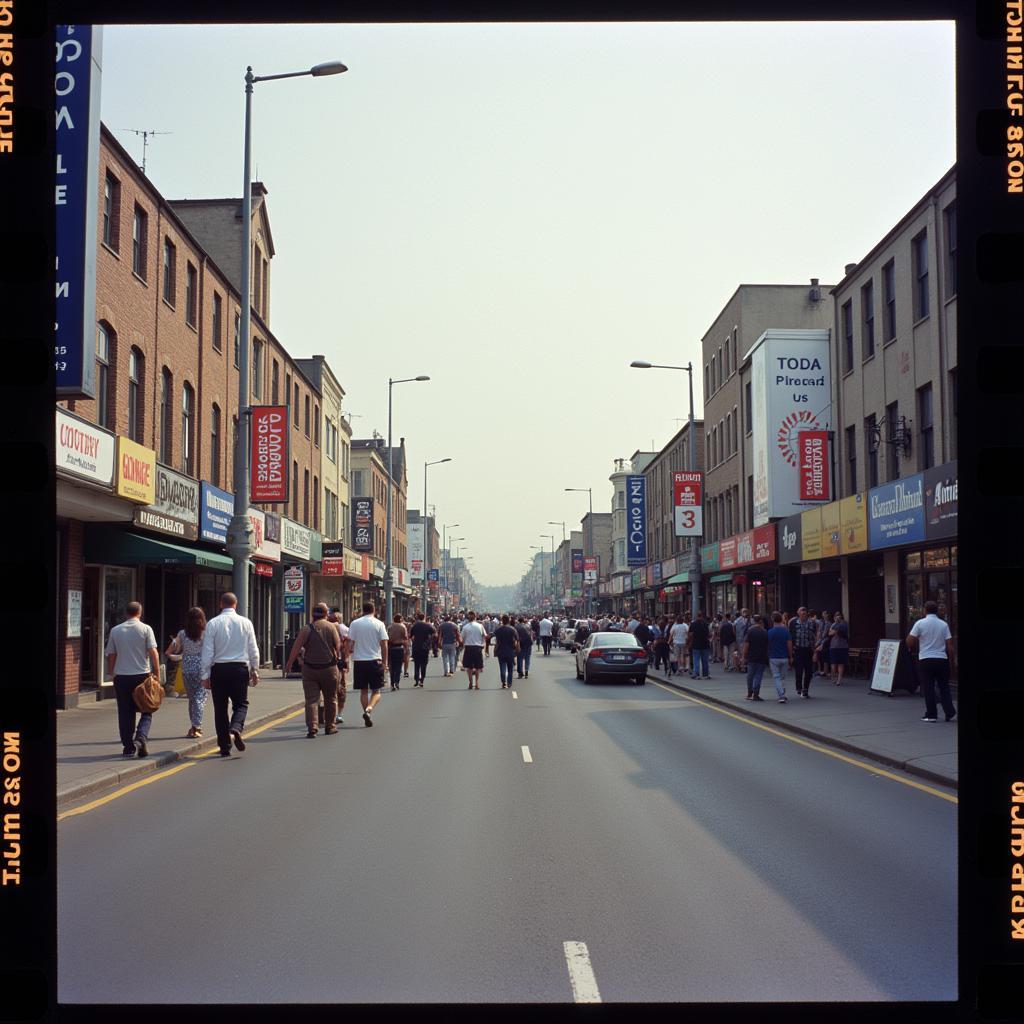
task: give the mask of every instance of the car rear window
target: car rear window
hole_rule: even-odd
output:
[[[593,646],[610,647],[636,647],[640,646],[637,640],[632,634],[620,632],[601,632],[593,634]]]

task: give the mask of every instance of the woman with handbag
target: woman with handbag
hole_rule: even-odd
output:
[[[190,722],[191,726],[187,734],[187,738],[201,738],[203,715],[208,691],[201,685],[201,657],[203,638],[206,626],[206,618],[203,609],[199,607],[194,607],[188,611],[186,627],[173,638],[165,653],[169,659],[180,659],[182,675],[188,700]]]

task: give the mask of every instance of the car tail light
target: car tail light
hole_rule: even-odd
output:
[[[597,658],[602,657],[603,651],[599,648],[593,648],[588,655],[588,659]]]
[[[646,657],[646,651],[641,648],[634,649],[628,652],[635,658],[641,658]]]

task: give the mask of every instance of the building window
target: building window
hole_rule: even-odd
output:
[[[927,231],[923,231],[912,240],[914,286],[914,316],[915,322],[929,315]]]
[[[279,365],[276,359],[272,361],[271,398],[271,404],[277,405],[279,397]]]
[[[718,364],[717,388],[721,387],[727,375],[723,370],[723,352],[721,347],[719,347],[717,356]]]
[[[853,369],[853,327],[852,300],[848,300],[841,308],[843,345],[843,358],[842,369],[844,373]]]
[[[314,432],[314,445],[319,448],[320,445],[320,423],[319,406],[314,404],[313,420]]]
[[[919,427],[919,470],[931,468],[935,463],[932,387],[930,383],[918,389],[917,394],[917,415]]]
[[[286,373],[285,377],[284,396],[284,401],[287,408],[292,408],[291,397],[292,388],[291,379],[291,375]]]
[[[324,447],[325,453],[329,460],[336,463],[337,461],[337,431],[331,420],[325,416],[324,421]]]
[[[144,358],[142,353],[137,347],[132,347],[129,354],[128,414],[127,430],[129,438],[137,443],[142,443],[143,437],[142,408],[142,390]]]
[[[215,486],[220,486],[221,474],[220,470],[221,448],[221,409],[215,402],[212,407],[211,426],[211,451],[210,482]]]
[[[163,298],[172,308],[175,304],[176,292],[176,248],[169,238],[165,237],[163,249]]]
[[[709,397],[710,393],[709,382],[710,378],[709,375],[709,365],[705,363],[704,368],[704,395]]]
[[[133,237],[132,268],[134,273],[140,278],[146,280],[146,263],[148,224],[148,216],[137,204],[134,208],[133,221]]]
[[[171,465],[173,420],[173,407],[172,396],[173,378],[170,370],[165,366],[162,371],[161,384],[160,407],[160,438],[159,455],[160,461],[166,465]]]
[[[310,437],[310,398],[307,394],[304,398],[304,433],[307,438]]]
[[[724,420],[720,420],[717,430],[717,458],[719,463],[724,462],[725,440],[725,427]]]
[[[852,495],[857,493],[857,463],[856,440],[856,431],[855,426],[847,426],[845,433],[845,439],[847,451],[848,467],[848,494]],[[839,496],[833,496],[834,501]]]
[[[108,427],[110,421],[109,396],[109,381],[111,358],[110,332],[102,323],[98,323],[96,338],[96,421],[99,426]]]
[[[891,481],[900,478],[899,453],[896,445],[892,443],[886,443],[887,455],[887,479]],[[886,437],[890,440],[895,438],[899,420],[898,401],[886,406]]]
[[[753,529],[754,523],[754,501],[753,496],[754,492],[753,483],[753,475],[747,476],[747,504],[748,526]]]
[[[294,400],[293,403],[293,424],[295,428],[299,428],[299,387],[297,383],[295,383],[293,393]]]
[[[725,452],[725,456],[728,457],[732,454],[731,441],[731,413],[727,413],[724,423],[725,423],[725,439],[724,444]]]
[[[261,256],[259,248],[254,246],[253,250],[252,265],[252,288],[251,305],[259,314],[260,310],[260,284]]]
[[[320,526],[319,521],[319,483],[318,479],[314,474],[312,492],[313,508],[313,514],[312,529],[319,531]]]
[[[310,474],[308,469],[303,469],[303,521],[305,525],[309,526],[310,500]]]
[[[957,204],[955,199],[944,211],[946,246],[945,289],[947,298],[955,296],[957,292],[956,258],[957,250]]]
[[[867,359],[873,356],[875,347],[874,332],[874,308],[873,281],[869,281],[861,288],[862,334],[862,359]]]
[[[713,356],[711,362],[711,377],[712,395],[716,392],[718,387],[717,380],[717,363],[716,361],[717,357]]]
[[[263,342],[260,340],[254,340],[252,350],[252,393],[256,399],[262,399]]]
[[[215,351],[221,352],[222,348],[222,298],[220,294],[215,291],[213,297],[212,340],[212,345]]]
[[[739,532],[743,527],[741,524],[741,512],[739,484],[733,486],[732,490],[733,502],[733,508],[736,531]]]
[[[182,472],[189,476],[194,476],[194,424],[195,392],[191,385],[186,382],[183,387],[182,406],[182,455],[181,464]]]
[[[333,496],[331,491],[325,487],[324,494],[324,534],[327,538],[336,539],[336,534],[333,516],[332,502]]]
[[[957,367],[949,371],[949,384],[950,406],[952,415],[950,425],[950,458],[958,458],[957,432],[958,418],[958,408]]]
[[[236,311],[234,319],[233,346],[233,361],[235,369],[240,367],[240,313]]]
[[[878,474],[878,455],[876,431],[877,427],[875,414],[865,417],[864,426],[864,434],[867,475],[866,485],[868,489],[878,486],[879,479]]]
[[[264,320],[268,320],[268,261],[264,258],[262,261],[261,301],[261,313]]]
[[[733,514],[732,495],[730,490],[725,497],[725,535],[730,535],[734,532],[733,527]]]
[[[195,267],[189,262],[187,262],[186,273],[186,294],[185,311],[186,323],[191,326],[195,326],[197,321],[197,272]]]
[[[884,313],[884,341],[888,342],[896,338],[896,299],[895,276],[895,263],[892,259],[882,268]]]
[[[734,406],[732,417],[732,450],[734,454],[738,451],[738,408]]]
[[[752,434],[752,385],[749,380],[745,385],[745,434]]]
[[[292,495],[291,502],[292,508],[291,510],[294,517],[297,521],[299,515],[298,508],[298,492],[299,482],[298,465],[297,461],[293,461],[292,474]]]
[[[103,243],[115,252],[119,252],[119,213],[121,192],[120,183],[108,170],[105,175],[104,190],[103,223]]]
[[[730,339],[727,337],[724,348],[724,378],[727,380],[731,373],[731,364]]]

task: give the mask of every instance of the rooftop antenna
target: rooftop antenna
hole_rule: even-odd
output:
[[[169,131],[143,130],[139,130],[127,128],[123,128],[119,130],[132,132],[143,137],[143,157],[141,167],[142,174],[145,174],[146,164],[146,151],[149,136],[156,135],[173,134]]]

